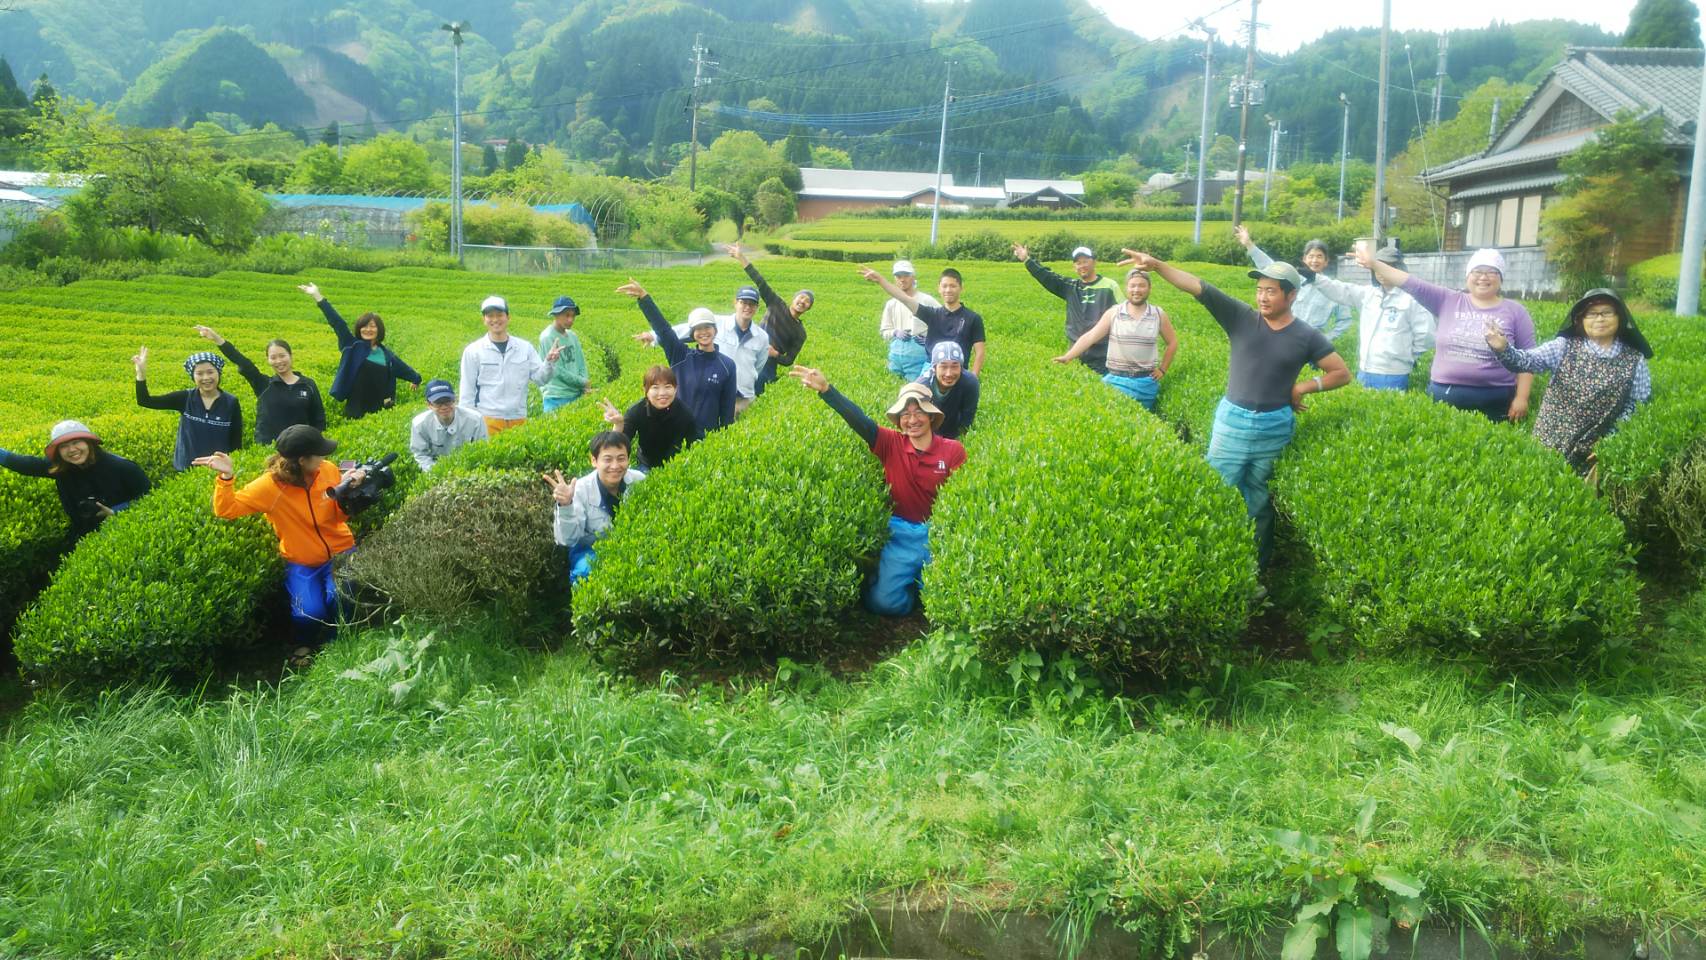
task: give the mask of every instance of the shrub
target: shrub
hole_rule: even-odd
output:
[[[1670,253],[1643,261],[1630,267],[1627,278],[1629,299],[1660,308],[1675,308],[1681,269],[1681,253]]]
[[[212,472],[198,469],[171,478],[135,507],[116,516],[79,543],[54,574],[50,584],[18,621],[13,647],[25,673],[54,678],[121,676],[197,668],[234,638],[252,634],[259,607],[280,588],[282,566],[271,527],[259,516],[226,522],[211,513]],[[414,411],[401,409],[376,414],[335,431],[341,457],[364,458],[393,450]],[[399,486],[361,517],[360,527],[372,526],[400,501],[417,470],[406,455],[395,463]],[[268,451],[251,448],[236,456],[240,483],[254,478]]]
[[[449,619],[468,614],[476,605],[495,601],[512,606],[522,603],[565,575],[551,532],[552,504],[548,489],[532,471],[505,471],[452,476],[406,502],[349,561],[344,571],[358,585],[379,592],[401,612],[418,612]]]
[[[1448,653],[1474,655],[1502,667],[1577,663],[1606,639],[1628,635],[1638,609],[1636,586],[1621,527],[1605,505],[1556,455],[1523,434],[1417,396],[1351,390],[1312,400],[1291,449],[1282,458],[1273,484],[1277,504],[1313,557],[1312,588],[1329,616],[1368,649],[1391,653],[1420,643]]]
[[[924,600],[932,624],[973,637],[992,659],[1010,662],[1029,650],[1070,653],[1105,674],[1190,674],[1231,657],[1247,618],[1247,600],[1254,593],[1256,568],[1252,531],[1239,496],[1219,479],[1198,451],[1180,442],[1166,425],[1080,367],[1059,371],[1039,349],[1008,345],[1021,366],[987,383],[976,428],[968,436],[968,462],[941,493],[932,522],[933,563],[926,569]],[[1072,417],[1061,419],[1058,405],[1062,391],[1073,396]]]
[[[777,383],[733,426],[713,433],[633,488],[611,533],[598,546],[598,564],[573,595],[575,632],[606,659],[625,664],[643,663],[665,654],[705,660],[743,653],[784,650],[791,653],[823,647],[849,610],[858,605],[863,566],[881,545],[889,508],[877,463],[854,433],[816,396],[792,383]],[[838,387],[869,409],[891,384],[879,367],[815,335],[809,345],[814,365],[830,357],[828,367]]]

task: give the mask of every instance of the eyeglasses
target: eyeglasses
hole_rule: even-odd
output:
[[[1603,308],[1601,309],[1591,309],[1584,312],[1583,317],[1586,319],[1616,319],[1618,315],[1616,310],[1612,308]]]

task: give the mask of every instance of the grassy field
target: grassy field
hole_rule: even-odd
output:
[[[1540,948],[1585,926],[1659,935],[1706,924],[1706,593],[1669,582],[1647,587],[1642,617],[1614,655],[1519,676],[1421,651],[1374,658],[1334,642],[1351,625],[1302,607],[1249,633],[1250,656],[1211,675],[1159,686],[1078,691],[1054,678],[1017,682],[959,635],[854,632],[822,665],[783,657],[716,667],[677,662],[636,678],[602,668],[550,624],[409,622],[343,637],[310,670],[276,682],[45,690],[0,711],[0,956],[672,957],[729,932],[814,938],[894,895],[962,909],[1022,909],[1053,916],[1065,950],[1104,915],[1146,935],[1155,955],[1190,953],[1203,924],[1222,923],[1241,938],[1289,921],[1314,894],[1300,876],[1348,870],[1372,897],[1374,871],[1417,879],[1430,920],[1485,926],[1497,937]],[[127,358],[141,336],[166,359],[196,346],[190,322],[289,336],[307,373],[330,382],[330,337],[288,277],[229,276],[74,286],[12,300],[32,317],[55,309],[80,338],[73,378],[92,409],[121,410],[129,391]],[[475,306],[486,291],[510,295],[520,333],[535,334],[550,296],[567,291],[583,304],[585,342],[623,344],[642,324],[611,273],[524,280],[413,270],[316,277],[341,307],[382,311],[400,352],[427,373],[446,372],[478,328]],[[966,299],[990,321],[989,384],[1040,369],[1059,379],[1060,423],[1072,426],[1072,391],[1101,387],[1045,359],[1061,343],[1061,307],[1012,263],[969,266]],[[761,265],[779,291],[809,285],[820,297],[804,361],[882,367],[877,294],[850,266],[770,260]],[[1158,290],[1188,336],[1168,390],[1189,418],[1224,377],[1225,354],[1200,307]],[[728,302],[739,276],[729,263],[641,276],[668,314]],[[12,401],[19,435],[37,436],[66,411],[48,386]],[[0,340],[0,365],[21,378],[49,343],[14,325]],[[630,370],[601,392],[620,404],[637,396]],[[1248,286],[1239,269],[1205,268],[1231,290]],[[730,428],[728,447],[769,421],[759,415]],[[1309,855],[1290,831],[1321,841]],[[544,648],[516,637],[556,634]],[[170,416],[145,422],[169,437]],[[1348,497],[1368,478],[1345,476]]]

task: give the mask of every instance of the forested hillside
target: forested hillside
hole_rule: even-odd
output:
[[[843,150],[861,167],[928,167],[934,162],[942,86],[951,66],[955,100],[949,167],[961,178],[1067,172],[1127,152],[1147,167],[1172,165],[1196,133],[1201,101],[1201,41],[1182,29],[1190,10],[1157,20],[1155,37],[1121,31],[1080,0],[1041,8],[1024,0],[978,0],[953,4],[884,0],[468,0],[451,6],[428,0],[302,0],[284,7],[270,0],[18,0],[0,16],[0,51],[25,86],[45,72],[58,90],[117,105],[121,118],[137,123],[184,125],[207,119],[238,129],[274,122],[315,134],[335,121],[350,139],[426,127],[437,137],[451,98],[451,43],[440,26],[454,14],[471,23],[463,55],[469,138],[554,142],[580,160],[626,158],[656,174],[674,163],[687,137],[695,36],[709,49],[700,126],[702,143],[726,129],[753,129],[773,140],[788,134]],[[1281,162],[1331,158],[1339,151],[1340,91],[1350,97],[1352,152],[1373,154],[1378,37],[1373,30],[1340,30],[1285,56],[1260,56],[1257,73],[1269,84],[1266,107],[1291,134],[1281,144]],[[1451,117],[1459,97],[1490,77],[1530,82],[1555,62],[1565,44],[1616,43],[1597,27],[1547,20],[1453,33],[1442,114]],[[1395,38],[1391,143],[1400,147],[1431,110],[1435,36],[1416,32]],[[1222,81],[1214,93],[1217,132],[1237,130]],[[1224,77],[1242,68],[1242,48],[1219,46],[1216,73]]]

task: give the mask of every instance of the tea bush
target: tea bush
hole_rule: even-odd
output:
[[[1474,655],[1504,667],[1577,662],[1604,640],[1628,635],[1638,609],[1637,585],[1620,523],[1558,457],[1523,434],[1415,395],[1349,390],[1312,400],[1291,449],[1282,457],[1273,482],[1276,504],[1312,557],[1311,586],[1330,616],[1366,648],[1389,653],[1421,644],[1455,655]]]
[[[356,585],[375,591],[389,601],[396,613],[421,613],[451,621],[468,615],[480,604],[496,601],[517,607],[567,575],[552,539],[552,503],[548,490],[533,471],[491,471],[450,477],[408,500],[369,541],[351,556],[344,570]]]
[[[930,535],[934,561],[926,570],[924,600],[931,623],[975,639],[992,660],[1009,662],[1028,650],[1066,651],[1104,673],[1189,674],[1230,658],[1247,618],[1247,602],[1254,592],[1256,568],[1251,527],[1237,493],[1222,483],[1197,450],[1179,441],[1167,425],[1081,367],[1055,368],[1041,349],[1008,346],[1022,366],[986,386],[977,426],[968,438],[968,461],[939,497]],[[1059,398],[1072,396],[1071,416],[1062,416]]]

